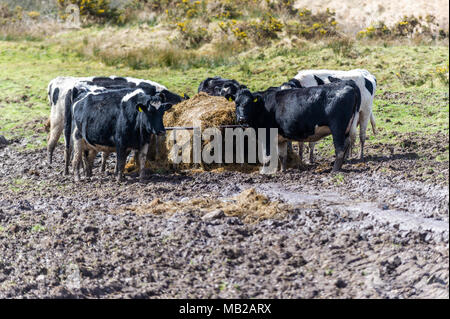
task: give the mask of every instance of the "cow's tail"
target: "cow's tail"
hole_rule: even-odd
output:
[[[352,80],[352,87],[354,88],[355,94],[355,99],[352,114],[352,121],[350,130],[349,134],[350,134],[351,145],[353,146],[356,140],[357,130],[357,126],[359,123],[359,114],[361,102],[361,93],[359,87]]]
[[[64,130],[65,144],[66,150],[70,150],[71,138],[72,128],[72,124],[73,114],[72,109],[75,93],[76,95],[77,89],[75,88],[71,89],[70,89],[66,95],[65,99],[64,108],[65,106],[64,119]]]
[[[354,112],[358,112],[359,114],[361,102],[361,92],[359,88],[353,80],[353,87],[355,90],[356,97],[355,101]]]
[[[50,82],[47,88],[47,94],[50,107],[52,107],[52,101],[51,97],[52,93],[51,95],[52,91],[52,82]]]
[[[64,132],[65,148],[64,153],[65,169],[64,171],[66,175],[69,174],[69,164],[71,156],[71,142],[72,120],[72,109],[73,93],[73,89],[70,89],[67,93],[65,97],[64,104]]]
[[[372,130],[375,136],[377,133],[375,119],[372,111],[370,115],[370,120],[372,128]]]

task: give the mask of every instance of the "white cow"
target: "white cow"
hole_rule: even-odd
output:
[[[376,131],[375,119],[372,110],[373,102],[377,83],[375,76],[368,71],[363,69],[356,69],[347,71],[335,70],[302,70],[293,78],[299,81],[301,87],[308,87],[320,85],[330,82],[329,77],[345,80],[354,80],[361,92],[361,103],[359,116],[360,134],[360,145],[361,143],[360,159],[363,160],[364,156],[364,145],[366,138],[366,132],[369,120],[370,120],[374,135]],[[314,163],[314,142],[310,142],[310,162]],[[303,143],[299,143],[299,153],[301,160],[303,153]],[[352,140],[352,145],[354,144],[354,140]]]

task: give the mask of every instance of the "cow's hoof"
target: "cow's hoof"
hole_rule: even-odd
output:
[[[341,167],[339,166],[333,166],[332,170],[330,171],[333,173],[339,172],[341,169]]]
[[[268,167],[264,166],[260,169],[260,174],[265,175],[271,175],[276,174],[277,170],[277,168],[271,168],[267,166]]]

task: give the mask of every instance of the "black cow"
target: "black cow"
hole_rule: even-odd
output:
[[[340,170],[350,143],[349,134],[351,130],[355,131],[358,120],[359,109],[361,101],[361,97],[359,89],[353,81],[342,81],[315,87],[282,90],[278,87],[270,88],[266,91],[253,93],[248,90],[240,90],[236,98],[236,114],[238,123],[246,123],[254,128],[277,128],[279,136],[281,167],[284,171],[286,164],[286,144],[287,140],[300,141],[317,141],[328,135],[332,134],[336,155],[333,171]],[[265,147],[267,156],[269,147],[268,143]]]
[[[160,135],[165,133],[163,122],[163,113],[173,105],[167,102],[164,93],[160,92],[153,96],[146,94],[141,88],[131,91],[124,89],[98,93],[88,93],[73,105],[73,120],[75,127],[72,135],[74,143],[74,155],[73,164],[75,180],[79,180],[79,166],[84,150],[92,150],[95,154],[100,151],[117,152],[116,171],[120,182],[123,178],[123,172],[127,155],[131,149],[139,151],[140,177],[142,181],[144,168],[151,134]],[[91,166],[91,160],[87,163]],[[86,172],[92,172],[89,168]]]
[[[214,76],[216,77],[206,79],[199,84],[198,92],[205,92],[210,95],[215,96],[222,96],[226,98],[226,99],[230,99],[235,100],[236,95],[239,90],[248,88],[244,85],[241,85],[238,81],[222,78],[218,76]]]

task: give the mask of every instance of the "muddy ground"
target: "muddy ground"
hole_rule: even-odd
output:
[[[149,172],[147,183],[139,183],[134,175],[128,176],[126,183],[119,185],[112,178],[114,158],[109,161],[109,175],[101,176],[97,170],[91,179],[75,183],[63,174],[62,146],[55,151],[56,161],[50,169],[45,162],[45,149],[23,151],[29,141],[18,140],[0,149],[0,298],[50,297],[153,298],[449,298],[449,222],[448,161],[440,162],[422,155],[432,151],[447,152],[448,135],[433,136],[406,136],[400,147],[389,147],[368,142],[366,163],[351,160],[338,175],[329,173],[333,158],[318,155],[318,163],[271,176],[233,172],[183,172],[161,173]],[[154,200],[187,202],[198,197],[222,202],[233,201],[232,197],[250,188],[286,206],[283,216],[245,224],[239,217],[230,217],[217,211],[213,213],[187,205],[175,213],[167,214],[137,213],[133,207],[146,206]]]

